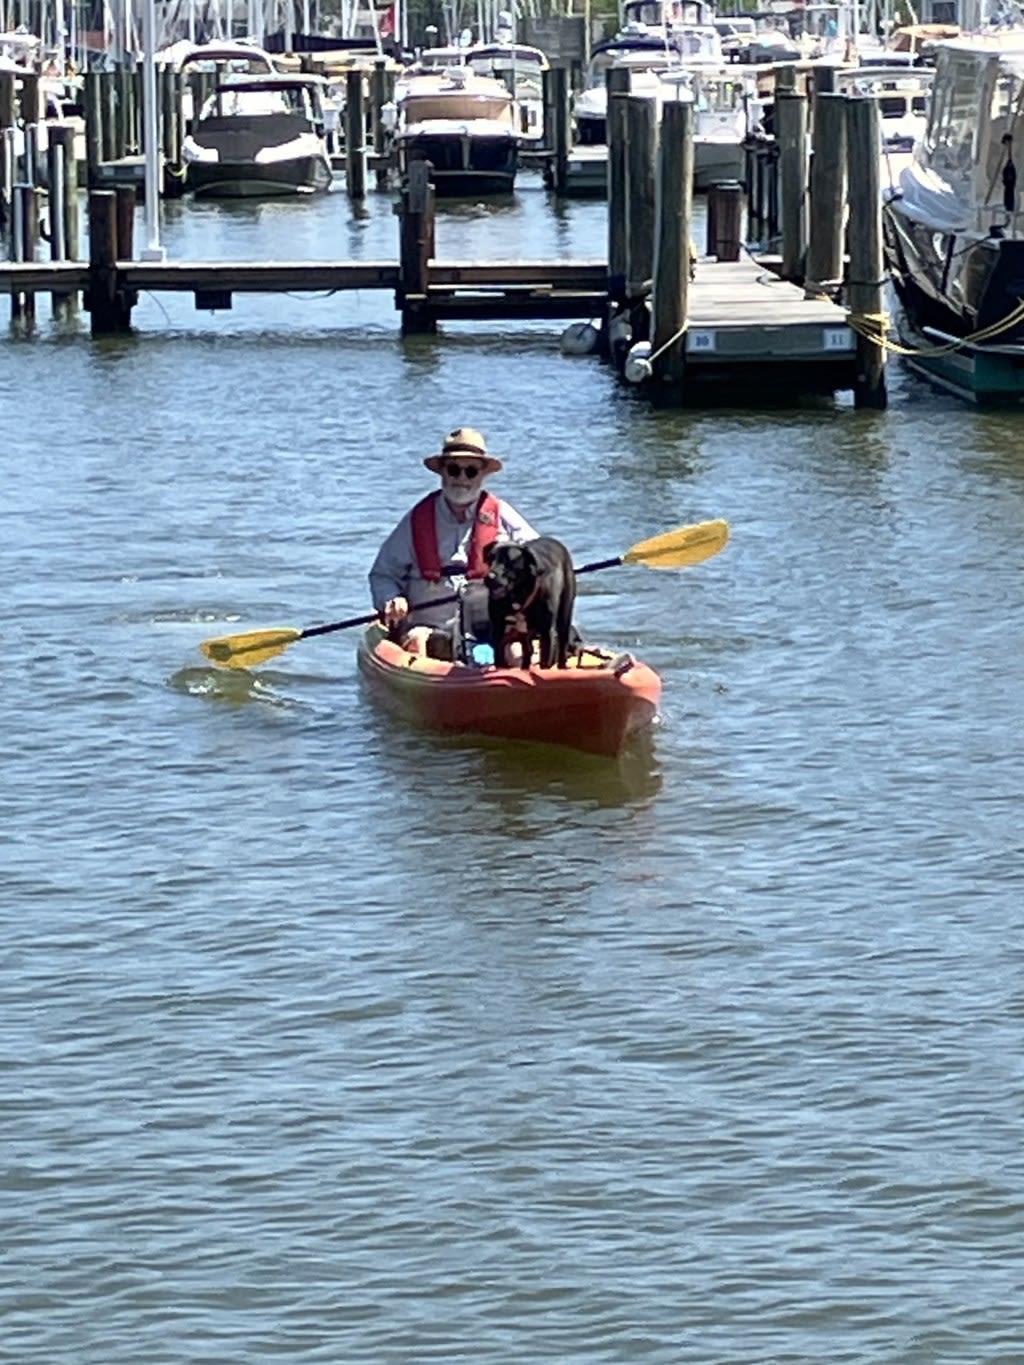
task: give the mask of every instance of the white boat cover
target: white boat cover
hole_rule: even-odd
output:
[[[973,225],[975,213],[971,179],[967,177],[953,183],[930,167],[915,160],[902,170],[899,179],[902,198],[899,203],[900,210],[911,219],[928,225],[941,232],[954,232],[964,230]]]

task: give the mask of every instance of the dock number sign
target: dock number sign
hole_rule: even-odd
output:
[[[840,327],[827,327],[823,329],[823,350],[828,351],[848,351],[854,349],[854,342],[852,330],[844,325]]]
[[[709,353],[716,351],[716,334],[714,330],[700,329],[688,331],[687,339],[687,350],[691,352]]]

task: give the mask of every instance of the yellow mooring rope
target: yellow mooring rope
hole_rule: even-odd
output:
[[[1001,320],[955,341],[934,347],[911,347],[890,338],[892,323],[887,313],[847,313],[847,323],[851,329],[884,350],[900,356],[928,358],[951,354],[957,351],[977,345],[1006,332],[1024,321],[1024,299],[1019,299],[1016,307]]]

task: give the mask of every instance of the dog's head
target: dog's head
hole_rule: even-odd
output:
[[[491,597],[505,601],[522,603],[527,598],[537,582],[538,574],[537,561],[527,545],[512,543],[493,543],[484,550],[484,557],[489,567],[484,582]]]

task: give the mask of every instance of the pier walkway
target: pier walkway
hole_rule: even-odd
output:
[[[769,267],[747,256],[735,261],[698,261],[688,292],[688,313],[685,343],[686,385],[729,379],[741,380],[746,373],[768,382],[798,374],[806,391],[852,387],[857,337],[847,324],[845,311],[829,298],[806,298],[804,288],[780,279]]]

